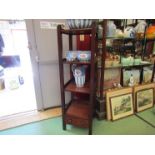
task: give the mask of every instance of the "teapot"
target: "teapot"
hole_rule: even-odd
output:
[[[129,38],[134,38],[135,36],[135,29],[133,27],[129,26],[126,28],[125,27],[124,33],[124,37]]]

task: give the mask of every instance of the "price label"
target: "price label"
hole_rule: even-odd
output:
[[[80,35],[80,41],[84,41],[84,35]]]

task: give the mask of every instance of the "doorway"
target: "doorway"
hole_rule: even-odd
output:
[[[24,20],[0,20],[0,117],[6,116],[19,113],[33,110],[37,109],[36,99],[34,87],[33,76],[32,68],[31,64],[30,53],[28,47],[28,41],[27,34],[26,25]]]

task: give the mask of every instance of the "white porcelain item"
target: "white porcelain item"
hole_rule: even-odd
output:
[[[78,66],[74,64],[73,66],[72,64],[72,70],[75,80],[76,86],[79,87],[83,87],[85,83],[85,67],[83,66],[79,66],[78,68]]]
[[[91,27],[93,20],[91,19],[89,19],[88,27]]]
[[[135,36],[135,29],[134,28],[129,26],[130,27],[125,28],[124,33],[124,37],[129,38],[134,38]]]
[[[69,28],[72,28],[71,21],[71,19],[67,19],[67,21]]]
[[[108,21],[107,24],[107,37],[114,37],[116,32],[116,24],[115,26],[114,21]]]
[[[89,20],[87,19],[83,20],[85,21],[85,26],[83,27],[87,28],[89,23]]]
[[[74,76],[75,78],[75,82],[77,87],[83,87],[85,83],[85,75],[81,76]]]
[[[74,23],[75,21],[75,28],[78,28],[76,29],[80,28],[80,20],[79,19],[75,19]]]
[[[145,32],[145,28],[147,25],[147,24],[144,20],[140,20],[138,24],[136,25],[135,29],[136,33],[144,33]]]

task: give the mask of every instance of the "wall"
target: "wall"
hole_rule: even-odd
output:
[[[38,107],[47,108],[61,105],[60,96],[60,90],[59,77],[58,56],[57,35],[57,30],[55,29],[41,29],[40,26],[40,21],[59,22],[63,23],[63,22],[67,25],[65,20],[47,19],[49,20],[43,19],[36,19],[34,20],[26,20],[27,25],[32,25],[30,26],[32,27],[28,26],[28,31],[33,31],[35,41],[32,41],[32,33],[27,35],[29,35],[29,40],[31,48],[32,51],[31,56],[32,54],[33,63],[35,60],[35,64],[33,64],[33,69],[38,70],[38,74],[37,72],[34,73],[39,75],[38,80],[35,85],[40,85],[36,87],[37,90],[39,86],[41,90],[40,94],[42,99],[39,99],[38,103],[43,105]],[[64,51],[68,51],[68,36],[63,36],[64,40],[63,45]],[[65,81],[70,78],[69,77],[69,67],[67,66],[63,69],[65,69]],[[70,98],[70,94],[67,94],[66,98],[68,102]],[[76,45],[75,37],[73,40],[74,46],[73,44],[74,49]],[[36,91],[36,96],[38,93],[36,89]],[[36,63],[37,65],[37,69],[36,68]],[[35,49],[35,51],[33,50],[32,49]]]

